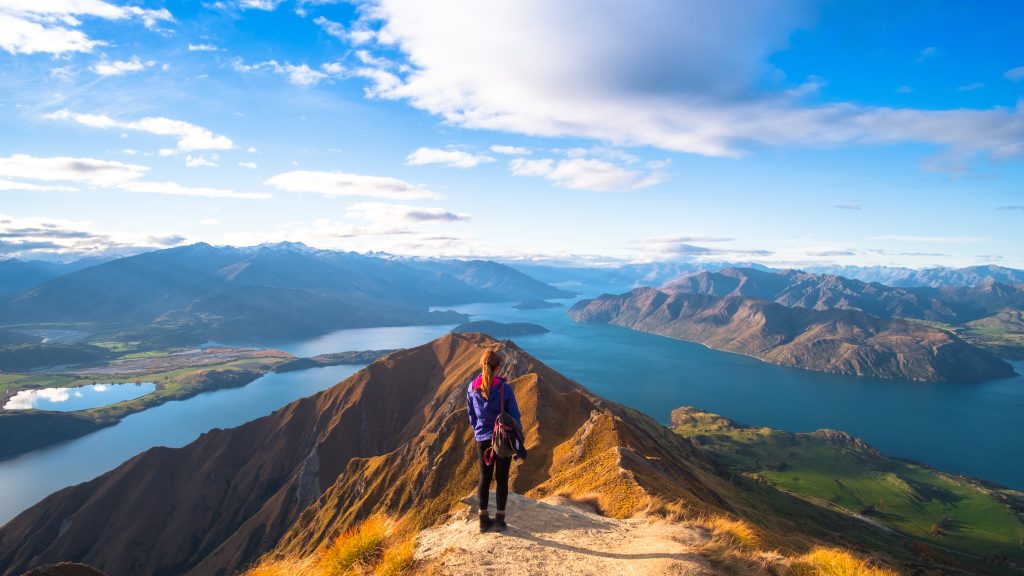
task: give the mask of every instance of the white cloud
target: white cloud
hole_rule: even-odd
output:
[[[218,47],[212,44],[203,43],[197,44],[188,43],[187,49],[191,52],[212,52],[220,50]]]
[[[180,196],[237,199],[247,199],[264,200],[273,197],[268,193],[238,192],[230,190],[217,188],[184,186],[174,182],[129,182],[117,186],[121,189],[132,192]]]
[[[523,147],[503,145],[491,145],[490,151],[497,154],[510,155],[527,155],[531,154],[531,150],[527,148]]]
[[[245,64],[243,60],[237,58],[233,63],[234,69],[239,72],[248,73],[268,71],[278,74],[287,76],[290,83],[302,86],[310,86],[315,85],[333,75],[339,75],[344,73],[344,69],[339,63],[326,63],[321,66],[322,71],[312,68],[308,64],[295,65],[288,63],[281,64],[275,60],[270,60],[253,64]]]
[[[348,31],[341,23],[329,20],[322,16],[318,16],[313,22],[320,27],[330,36],[347,43],[354,45],[360,45],[369,43],[376,38],[376,32],[368,28],[363,19],[358,19]]]
[[[73,192],[79,190],[74,187],[56,185],[44,185],[20,182],[4,179],[0,179],[0,191],[25,191],[48,192]]]
[[[364,202],[352,205],[348,210],[347,217],[368,220],[378,224],[385,224],[389,225],[467,221],[471,218],[468,214],[451,212],[440,208],[430,208],[396,204],[375,202]]]
[[[209,159],[203,156],[197,156],[187,155],[185,164],[187,168],[208,167],[216,167],[220,166],[215,162],[215,157]]]
[[[199,221],[200,224],[206,226],[214,226],[219,225],[219,220],[215,218],[206,218]]]
[[[466,169],[474,167],[482,163],[495,162],[494,158],[484,155],[474,154],[459,150],[422,147],[409,154],[406,158],[406,165],[444,164],[451,167]]]
[[[142,62],[138,56],[133,56],[130,60],[124,61],[109,61],[104,59],[93,65],[90,69],[95,73],[102,76],[119,76],[129,73],[138,72],[154,65],[154,61]]]
[[[247,168],[248,169],[257,169],[258,167],[256,163],[254,162],[250,162],[240,161],[238,164],[239,167]]]
[[[88,52],[105,42],[92,39],[78,29],[82,23],[81,18],[88,17],[114,21],[140,19],[147,28],[153,28],[160,22],[170,22],[174,20],[172,14],[166,9],[146,9],[135,6],[120,6],[99,0],[5,0],[0,6],[0,48],[12,54],[46,53],[55,55],[71,52]]]
[[[1004,74],[1004,77],[1009,80],[1015,82],[1019,81],[1024,80],[1024,66],[1020,66],[1006,71]]]
[[[96,128],[131,130],[164,136],[172,136],[177,138],[177,152],[189,152],[199,150],[225,150],[234,148],[234,144],[228,137],[216,134],[205,128],[184,121],[160,117],[148,117],[135,121],[120,121],[105,115],[79,114],[65,109],[45,115],[44,118],[56,120],[72,120],[84,125]],[[173,150],[161,149],[160,156],[174,154]]]
[[[109,234],[94,232],[91,222],[38,217],[15,217],[0,213],[0,255],[8,257],[21,257],[36,258],[45,254],[56,254],[78,256],[96,256],[135,253],[147,248],[160,248],[182,243],[185,239],[180,236],[162,236],[143,233],[120,232]]]
[[[264,184],[288,192],[296,192],[317,193],[326,196],[363,196],[405,200],[416,199],[438,199],[442,196],[422,186],[389,177],[371,176],[333,171],[335,172],[296,170],[275,175],[264,182]]]
[[[370,12],[380,25],[377,41],[382,47],[405,54],[408,73],[369,66],[353,72],[369,80],[368,96],[406,101],[459,126],[541,136],[573,136],[630,146],[645,146],[712,156],[739,156],[760,146],[824,147],[855,143],[886,144],[916,142],[950,147],[963,155],[987,153],[1000,158],[1024,156],[1024,104],[1014,108],[923,110],[858,105],[853,103],[808,104],[788,85],[781,85],[768,57],[786,48],[793,32],[811,25],[816,17],[812,3],[801,0],[777,0],[752,4],[743,0],[728,0],[714,4],[652,0],[631,5],[629,10],[596,10],[585,0],[560,1],[557,10],[541,0],[510,0],[484,3],[456,0],[428,3],[411,0],[378,0]]]
[[[93,186],[111,186],[140,178],[150,169],[146,166],[87,158],[63,157],[40,158],[22,154],[15,154],[8,157],[0,157],[0,177],[47,181],[68,181]]]
[[[542,177],[563,188],[606,192],[610,191],[633,190],[650,186],[664,182],[665,178],[658,174],[627,169],[610,162],[582,157],[571,157],[563,160],[545,159],[532,160],[521,158],[513,159],[509,164],[512,174],[519,176]]]
[[[937,47],[928,47],[921,50],[918,54],[917,58],[917,62],[920,63],[935,57],[939,52]]]
[[[75,191],[71,188],[10,181],[6,178],[46,182],[69,182],[99,188],[110,188],[139,193],[242,199],[266,199],[272,196],[268,193],[246,193],[216,188],[184,186],[173,182],[149,182],[140,180],[150,169],[146,166],[90,158],[58,157],[42,158],[19,154],[0,158],[0,189],[52,191]]]
[[[273,11],[285,1],[283,0],[220,0],[210,5],[214,8],[222,10],[250,10]]]

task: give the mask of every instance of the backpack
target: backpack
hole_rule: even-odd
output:
[[[485,464],[489,466],[494,462],[494,458],[509,458],[518,453],[523,446],[524,440],[524,435],[518,423],[512,415],[505,411],[504,398],[504,389],[507,384],[502,380],[500,390],[500,411],[495,420],[491,446],[484,454]]]

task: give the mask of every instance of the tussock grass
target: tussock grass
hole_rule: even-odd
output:
[[[416,535],[404,529],[402,523],[387,515],[375,514],[338,536],[331,545],[315,555],[303,558],[264,559],[242,576],[404,576],[412,574],[415,567],[413,559]]]
[[[409,536],[399,541],[395,542],[386,548],[383,553],[379,562],[375,567],[373,572],[375,576],[402,576],[411,573],[414,564],[413,559],[415,544],[415,540],[414,536]]]
[[[390,531],[394,523],[392,519],[382,515],[372,515],[356,526],[340,535],[331,546],[324,553],[321,565],[324,569],[327,576],[340,576],[352,573],[354,568],[368,567],[375,564],[382,558],[385,545]]]
[[[719,540],[728,545],[740,548],[749,551],[755,551],[761,548],[761,539],[754,527],[745,521],[731,518],[723,515],[710,515],[699,519],[698,523],[708,529],[712,534],[713,538]]]
[[[646,515],[660,517],[669,522],[678,523],[686,521],[695,516],[693,508],[684,500],[669,501],[659,496],[651,496],[641,513]]]
[[[899,576],[898,572],[875,565],[868,559],[862,559],[843,549],[818,547],[804,555],[797,558],[791,563],[789,572],[793,576]]]

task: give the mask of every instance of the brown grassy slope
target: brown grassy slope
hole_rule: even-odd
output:
[[[375,509],[409,513],[421,524],[430,523],[473,488],[476,457],[465,409],[464,386],[475,371],[481,347],[498,343],[479,334],[452,335],[384,358],[328,390],[290,404],[268,416],[230,430],[213,430],[182,449],[152,448],[95,480],[59,491],[0,528],[0,565],[5,575],[57,560],[82,561],[111,575],[233,574],[273,548],[295,551],[314,549]],[[508,373],[538,372],[538,385],[517,391],[531,454],[524,465],[514,467],[513,490],[538,496],[562,490],[599,492],[607,513],[622,517],[643,506],[648,492],[710,508],[726,509],[731,487],[719,478],[719,471],[686,440],[636,412],[594,396],[509,343],[504,345]]]
[[[581,322],[611,323],[639,330],[703,343],[714,348],[752,355],[772,363],[826,372],[928,381],[974,381],[1011,376],[1013,371],[1010,365],[946,331],[905,320],[878,318],[857,310],[817,310],[787,307],[777,303],[734,296],[722,298],[703,294],[669,293],[649,288],[639,288],[628,293],[580,302],[569,311],[570,316]]]

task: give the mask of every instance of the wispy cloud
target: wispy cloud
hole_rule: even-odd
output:
[[[834,204],[833,207],[837,209],[848,210],[863,210],[863,205],[859,202],[846,202],[842,203]]]
[[[957,91],[963,92],[972,91],[978,90],[984,88],[985,84],[981,82],[977,82],[969,84],[960,86],[957,87]]]
[[[133,56],[130,60],[122,61],[111,61],[104,59],[90,67],[93,72],[101,76],[118,76],[141,71],[147,68],[156,65],[154,61],[142,62],[138,56]]]
[[[48,182],[59,181],[73,182],[91,186],[112,186],[140,178],[150,169],[145,166],[120,162],[76,157],[53,157],[45,158],[35,157],[24,154],[15,154],[8,157],[0,157],[0,177],[32,180]]]
[[[347,212],[347,217],[369,220],[379,224],[393,225],[400,224],[434,223],[466,221],[470,219],[469,214],[453,212],[434,207],[422,207],[388,203],[370,202],[365,202],[352,205]]]
[[[76,191],[74,187],[41,185],[36,182],[67,182],[97,188],[119,189],[129,192],[202,197],[244,199],[269,199],[271,194],[263,192],[240,192],[216,188],[186,186],[172,182],[150,182],[140,180],[150,169],[146,166],[91,158],[69,157],[55,157],[43,158],[20,154],[16,154],[9,157],[0,157],[0,189],[48,191]],[[31,181],[26,183],[6,179],[12,178]]]
[[[217,157],[208,158],[201,156],[197,156],[187,155],[185,164],[187,168],[208,167],[217,167],[220,165],[215,161]]]
[[[142,193],[181,196],[216,198],[232,199],[265,200],[271,198],[271,194],[263,192],[239,192],[231,190],[218,188],[185,186],[174,182],[129,182],[117,186],[124,190],[137,193]]]
[[[196,44],[189,43],[186,48],[191,52],[212,52],[220,50],[216,45],[206,43],[202,43]]]
[[[178,235],[159,235],[123,232],[107,234],[94,231],[90,222],[42,217],[17,217],[0,214],[0,253],[8,257],[37,258],[43,255],[60,255],[72,257],[132,254],[148,249],[167,247],[183,243],[185,238]]]
[[[104,41],[91,39],[79,29],[82,23],[80,17],[92,17],[111,21],[140,20],[148,28],[155,28],[158,23],[175,21],[168,9],[147,9],[136,6],[121,6],[101,0],[63,1],[6,0],[0,7],[0,48],[12,54],[24,54],[45,53],[56,55],[72,52],[89,52],[96,46],[105,45]]]
[[[229,137],[216,134],[205,128],[184,121],[161,117],[146,117],[136,121],[121,121],[106,115],[82,114],[65,109],[44,115],[44,118],[55,120],[71,120],[90,127],[104,129],[117,129],[139,131],[162,136],[170,136],[178,138],[176,152],[190,152],[200,150],[230,150],[235,146]]]
[[[322,64],[319,70],[312,68],[307,64],[294,65],[287,62],[282,64],[275,60],[270,60],[253,64],[245,64],[243,60],[237,58],[233,64],[234,70],[244,73],[263,72],[267,71],[287,76],[289,83],[301,86],[312,86],[318,84],[334,75],[341,75],[345,69],[338,63],[328,63]]]
[[[935,57],[939,54],[939,49],[933,46],[922,49],[917,55],[916,60],[918,63],[922,63]]]
[[[475,167],[483,163],[488,163],[496,161],[493,157],[480,154],[475,154],[455,149],[443,149],[422,147],[409,154],[406,158],[406,165],[413,165],[443,164],[451,167],[465,169]]]
[[[275,175],[263,183],[283,191],[292,192],[316,193],[326,196],[362,196],[401,200],[420,199],[440,199],[441,195],[428,189],[424,186],[389,177],[363,175],[336,171],[331,172],[320,171],[296,170]]]
[[[666,181],[666,177],[657,173],[650,173],[626,168],[607,161],[581,157],[572,157],[558,160],[549,158],[543,159],[533,159],[517,158],[510,161],[509,165],[512,175],[523,176],[541,177],[562,188],[603,192],[633,190],[652,186]]]
[[[501,145],[491,145],[490,151],[497,154],[510,155],[530,155],[531,151],[529,148],[517,146]]]
[[[1020,66],[1006,71],[1004,74],[1005,78],[1011,81],[1016,82],[1024,80],[1024,66]]]

